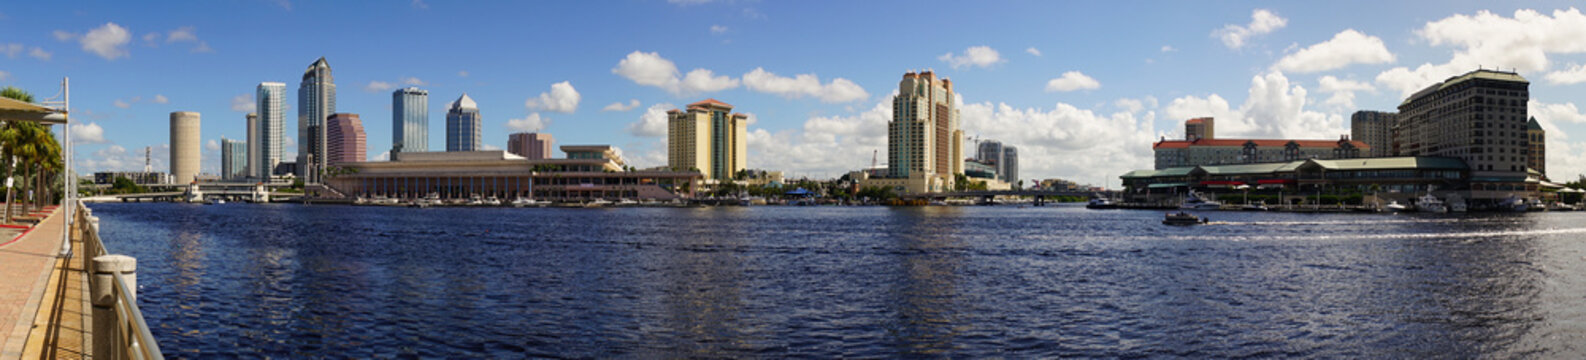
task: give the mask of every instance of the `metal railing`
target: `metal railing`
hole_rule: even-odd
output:
[[[96,258],[111,254],[105,247],[99,236],[99,220],[85,204],[78,200],[75,225],[83,244],[82,252],[90,289],[94,289],[93,299],[94,312],[93,345],[91,354],[98,359],[165,359],[136,302],[135,275],[122,273],[113,269],[101,274]],[[110,315],[111,319],[98,319],[103,315]],[[111,283],[103,284],[107,280]]]

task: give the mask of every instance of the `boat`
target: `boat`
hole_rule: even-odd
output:
[[[1388,204],[1383,206],[1383,209],[1390,212],[1401,212],[1411,210],[1407,205],[1400,204],[1395,200],[1391,200]]]
[[[583,207],[590,208],[603,207],[612,204],[612,202],[604,199],[597,199],[583,204]]]
[[[1540,199],[1530,199],[1527,203],[1527,211],[1544,211],[1548,209],[1543,203]]]
[[[1220,209],[1222,204],[1216,201],[1204,199],[1192,192],[1186,195],[1186,197],[1180,206],[1181,209],[1204,210],[1215,210]]]
[[[539,206],[544,206],[545,203],[536,200],[525,198],[520,197],[513,200],[510,204],[514,207]]]
[[[616,202],[616,206],[629,207],[638,206],[639,204],[638,202],[627,198],[623,198]]]
[[[1201,218],[1191,214],[1182,211],[1175,213],[1167,213],[1163,221],[1163,225],[1183,226],[1203,224],[1207,223],[1207,219]]]
[[[1446,203],[1447,203],[1449,212],[1458,213],[1463,213],[1468,211],[1468,203],[1466,202],[1460,197],[1456,195],[1450,195]]]
[[[1113,209],[1117,208],[1117,204],[1112,201],[1111,199],[1103,197],[1094,197],[1089,200],[1085,208],[1092,209]]]
[[[1566,203],[1559,202],[1548,203],[1547,208],[1548,211],[1575,211],[1578,209],[1574,206]]]
[[[1522,199],[1515,195],[1510,195],[1509,197],[1499,202],[1498,206],[1498,210],[1503,211],[1523,212],[1528,210],[1528,204]]]
[[[409,207],[420,208],[427,208],[431,206],[431,203],[425,199],[419,199],[411,201],[408,205]]]
[[[225,204],[225,203],[224,199],[220,199],[216,198],[214,199],[208,199],[204,201],[205,206],[206,205],[210,205]]]
[[[1249,211],[1266,211],[1270,209],[1262,202],[1257,202],[1255,203],[1250,203],[1242,206],[1240,210]]]
[[[1418,198],[1415,205],[1417,211],[1421,212],[1436,213],[1447,213],[1449,209],[1443,201],[1430,194],[1426,194]]]
[[[502,205],[502,202],[498,199],[497,198],[492,196],[484,200],[483,204],[485,205],[492,206],[498,206]]]

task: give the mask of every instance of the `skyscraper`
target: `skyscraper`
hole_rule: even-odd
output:
[[[393,117],[392,126],[393,132],[391,153],[408,152],[428,152],[428,130],[427,91],[412,87],[393,91],[392,113]]]
[[[532,160],[537,159],[548,159],[552,157],[553,138],[551,134],[543,133],[537,133],[521,132],[509,135],[508,148],[509,152]]]
[[[175,183],[185,185],[194,181],[200,167],[200,113],[179,111],[170,113],[170,168]]]
[[[221,169],[220,178],[224,180],[230,180],[242,178],[249,176],[246,172],[248,143],[246,142],[222,137],[221,142]]]
[[[1358,111],[1351,115],[1351,138],[1363,142],[1371,147],[1368,157],[1385,157],[1392,156],[1391,151],[1392,127],[1397,118],[1397,114],[1392,112],[1370,111]]]
[[[997,174],[996,179],[1012,184],[1016,184],[1018,180],[1018,160],[1016,147],[1004,144],[995,140],[985,140],[980,142],[977,151],[976,159],[979,163],[993,166]]]
[[[323,169],[326,162],[326,129],[324,125],[328,116],[336,112],[336,89],[330,69],[325,58],[321,57],[305,70],[298,92],[298,175],[310,183],[319,183],[319,171]]]
[[[281,161],[284,142],[284,106],[285,84],[277,82],[265,82],[258,85],[256,92],[256,102],[258,130],[260,142],[256,147],[258,155],[254,158],[258,162],[258,166],[253,166],[250,170],[255,178],[267,181],[271,176],[273,171]]]
[[[1204,117],[1191,119],[1185,122],[1186,136],[1186,141],[1193,141],[1201,139],[1211,139],[1215,138],[1215,119],[1211,117]]]
[[[328,156],[327,165],[334,165],[345,162],[364,162],[366,152],[365,133],[358,115],[349,113],[335,113],[328,118],[327,143],[327,152]]]
[[[257,113],[248,113],[246,116],[246,148],[242,165],[243,173],[238,177],[245,178],[254,177],[254,169],[259,167],[258,155],[260,154],[259,145],[261,142]]]
[[[1527,132],[1528,148],[1526,152],[1527,156],[1527,166],[1545,175],[1546,173],[1546,162],[1545,131],[1534,117],[1531,117],[1527,124]]]
[[[714,99],[707,99],[687,105],[687,111],[675,109],[668,111],[668,167],[681,171],[698,169],[706,179],[729,180],[746,167],[746,137],[747,115],[732,112],[733,106]]]
[[[955,174],[962,174],[962,132],[959,128],[959,113],[953,102],[952,82],[945,78],[938,79],[932,71],[905,73],[899,85],[899,94],[893,98],[893,119],[888,125],[888,178],[910,178],[915,175],[936,179],[928,182],[926,191],[938,191],[952,187]]]
[[[480,149],[482,122],[477,104],[465,93],[450,105],[446,116],[447,134],[446,151],[476,151]]]
[[[1430,156],[1459,158],[1470,167],[1472,199],[1508,197],[1515,189],[1534,189],[1536,185],[1527,183],[1527,110],[1529,82],[1517,73],[1483,69],[1478,69],[1432,85],[1412,95],[1399,105],[1392,146],[1397,156]]]

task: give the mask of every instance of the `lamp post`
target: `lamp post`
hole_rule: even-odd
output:
[[[72,152],[69,118],[69,78],[63,78],[61,83],[63,99],[59,103],[61,107],[59,111],[49,114],[44,117],[46,124],[58,122],[63,126],[62,146],[63,168],[63,195],[61,205],[63,212],[62,242],[59,253],[59,257],[69,257],[72,251],[70,243],[70,229],[73,218],[75,191],[76,185],[72,170],[71,156]],[[37,192],[41,197],[43,192]]]

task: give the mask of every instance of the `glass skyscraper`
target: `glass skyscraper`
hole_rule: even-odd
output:
[[[391,153],[408,152],[428,152],[428,121],[427,102],[428,92],[414,87],[409,87],[393,92],[392,110],[393,118],[392,126],[393,132]]]
[[[446,151],[476,151],[480,149],[482,122],[477,104],[464,93],[460,98],[451,104],[446,115],[447,127],[447,146]]]
[[[258,115],[258,132],[261,142],[257,147],[257,154],[249,163],[257,162],[260,166],[249,169],[256,179],[269,179],[273,170],[281,161],[284,138],[284,109],[285,84],[277,82],[265,82],[258,85],[256,92],[256,107]]]
[[[248,144],[244,141],[222,138],[221,143],[222,156],[221,157],[222,163],[220,176],[224,180],[229,180],[247,177],[249,174],[245,173],[248,163],[247,156]]]
[[[298,92],[298,175],[310,183],[319,183],[319,171],[325,168],[326,160],[326,143],[325,124],[327,117],[336,112],[336,90],[330,68],[325,58],[321,57],[305,70]]]

